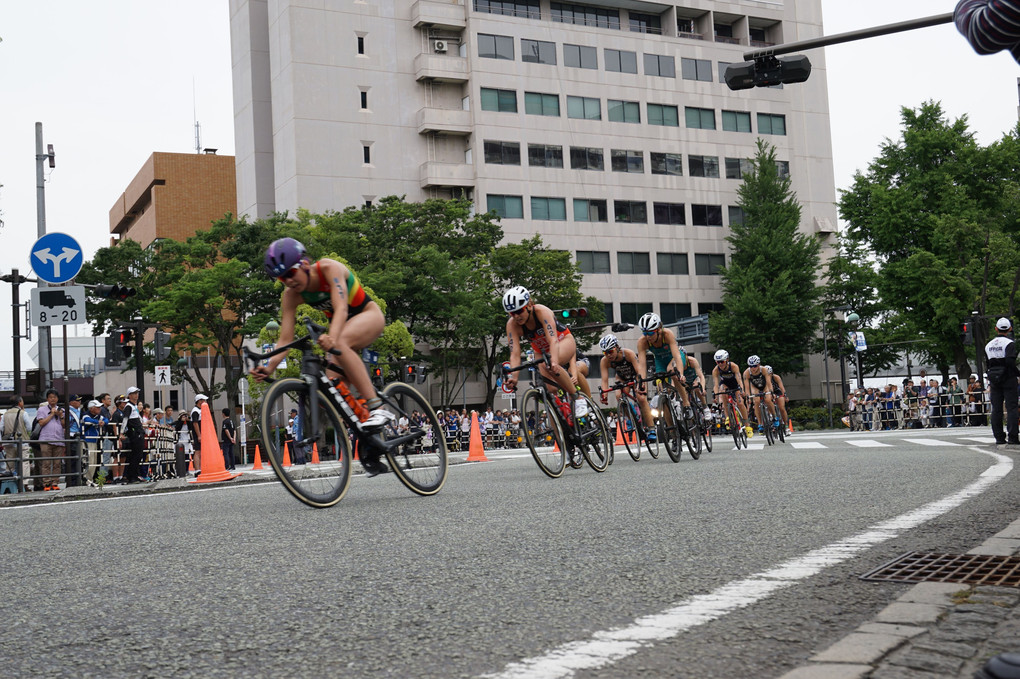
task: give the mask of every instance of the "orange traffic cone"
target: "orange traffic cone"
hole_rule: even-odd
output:
[[[284,442],[283,446],[284,448],[282,466],[284,467],[288,467],[292,466],[289,450],[288,442]]]
[[[478,419],[477,412],[473,411],[472,415],[471,430],[469,442],[469,454],[466,461],[489,461],[484,453],[480,429]]]
[[[201,408],[201,430],[202,448],[208,452],[203,456],[201,473],[196,479],[190,480],[190,483],[206,483],[226,481],[238,477],[240,473],[232,474],[226,471],[223,456],[214,453],[219,447],[211,413],[207,402],[203,402]]]
[[[616,431],[617,429],[616,439],[614,445],[619,446],[625,444],[622,431],[623,427],[621,422],[617,422]]]
[[[257,443],[255,447],[255,452],[253,470],[259,470],[264,469],[261,459],[259,447]]]
[[[791,435],[793,432],[792,419],[788,419],[788,431]]]
[[[312,460],[311,460],[313,464],[319,464],[320,460],[317,448],[317,443],[313,442]]]

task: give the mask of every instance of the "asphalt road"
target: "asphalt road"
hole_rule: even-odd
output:
[[[607,473],[569,470],[556,481],[543,476],[528,456],[493,453],[489,463],[453,466],[445,489],[432,499],[414,496],[392,477],[356,478],[343,503],[329,510],[307,509],[274,483],[80,502],[0,508],[4,579],[0,585],[0,653],[8,676],[163,677],[167,676],[522,677],[777,677],[871,618],[908,586],[860,581],[857,576],[910,550],[964,552],[1020,516],[1014,471],[950,511],[897,533],[743,604],[686,619],[675,629],[631,645],[607,643],[605,634],[641,636],[634,622],[672,611],[662,628],[674,623],[687,602],[713,600],[727,587],[962,490],[996,462],[972,437],[988,434],[980,429],[937,432],[854,434],[887,446],[854,447],[850,435],[798,435],[769,449],[735,452],[723,444],[700,459],[631,461],[621,448]],[[558,672],[558,659],[578,648],[595,658]]]

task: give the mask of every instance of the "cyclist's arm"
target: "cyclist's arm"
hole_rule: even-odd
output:
[[[515,323],[512,318],[508,319],[506,327],[508,344],[510,351],[509,363],[512,368],[518,367],[521,363],[521,349],[522,333],[519,326]],[[510,372],[505,375],[504,379],[511,388],[515,386],[518,380],[518,372]]]
[[[765,371],[766,384],[765,393],[771,393],[774,389],[773,376],[769,374]]]
[[[740,381],[746,393],[751,393],[751,387],[749,379],[750,375],[750,369],[748,368],[742,373]]]
[[[549,370],[554,375],[558,375],[561,369],[557,359],[558,339],[556,324],[555,319],[550,309],[544,305],[536,304],[534,307],[535,315],[540,326],[544,328],[548,345],[548,353],[551,360],[549,364]]]
[[[670,330],[664,328],[664,333],[667,342],[670,348],[674,364],[678,373],[679,373],[677,379],[681,384],[685,384],[685,378],[683,374],[684,366],[680,355],[679,346],[674,333]]]
[[[608,391],[609,387],[609,360],[607,356],[603,356],[600,361],[601,387],[601,391],[604,392]]]
[[[326,278],[330,293],[331,303],[333,311],[328,334],[319,337],[319,345],[324,349],[329,349],[339,343],[341,333],[346,322],[348,313],[348,292],[346,283],[347,271],[340,263],[333,260],[325,259],[320,262],[321,275]]]
[[[719,397],[720,393],[720,380],[719,369],[717,365],[712,371],[713,383],[713,396]]]
[[[297,307],[300,302],[300,293],[290,288],[286,288],[281,301],[281,315],[280,332],[276,346],[281,346],[293,341],[295,336],[296,312]],[[264,368],[257,367],[253,369],[270,376],[286,357],[287,351],[270,358]]]

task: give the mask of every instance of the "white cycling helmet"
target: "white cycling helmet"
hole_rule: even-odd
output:
[[[524,308],[530,302],[530,293],[524,286],[515,286],[504,293],[502,300],[504,309],[508,314]]]
[[[760,357],[757,355],[752,355],[748,357],[747,362],[748,367],[754,367],[760,365]]]
[[[601,350],[605,353],[619,346],[618,341],[616,336],[612,334],[608,334],[600,339],[599,344]]]
[[[729,359],[729,355],[727,351],[721,349],[714,353],[714,360],[718,362],[719,361],[726,361]]]
[[[763,367],[765,368],[765,369],[768,374],[773,374],[773,368],[769,365],[767,365]]]
[[[638,324],[643,332],[652,332],[662,327],[661,317],[654,313],[646,313],[639,319]]]

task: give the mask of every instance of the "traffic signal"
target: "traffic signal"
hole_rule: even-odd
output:
[[[372,382],[375,386],[382,386],[383,382],[383,377],[382,370],[379,366],[372,368],[371,372],[371,376]]]
[[[103,298],[108,298],[120,301],[126,300],[127,298],[136,294],[135,288],[125,286],[118,284],[110,285],[102,284],[95,286],[94,291],[95,296]]]
[[[417,367],[417,383],[422,384],[425,382],[428,369],[427,365],[421,365]]]
[[[973,322],[966,322],[962,324],[962,340],[964,345],[974,345]]]
[[[134,347],[134,330],[130,328],[118,328],[114,333],[117,346],[120,348],[121,354],[125,359],[131,357]]]
[[[768,87],[780,84],[790,84],[804,82],[809,78],[811,71],[810,60],[804,55],[781,56],[767,55],[754,60],[729,64],[724,73],[724,79],[730,90],[749,89],[755,87]]]
[[[172,350],[171,340],[172,334],[160,331],[156,331],[154,336],[155,352],[155,361],[162,361],[168,358]]]
[[[417,373],[417,366],[411,365],[407,365],[405,369],[405,381],[408,383],[413,383],[416,381]]]
[[[559,320],[586,320],[588,317],[588,310],[585,308],[569,308],[556,311],[555,314]]]
[[[118,338],[115,333],[106,337],[105,344],[106,342],[105,362],[106,366],[112,367],[119,366],[123,361],[123,356],[118,342]]]

